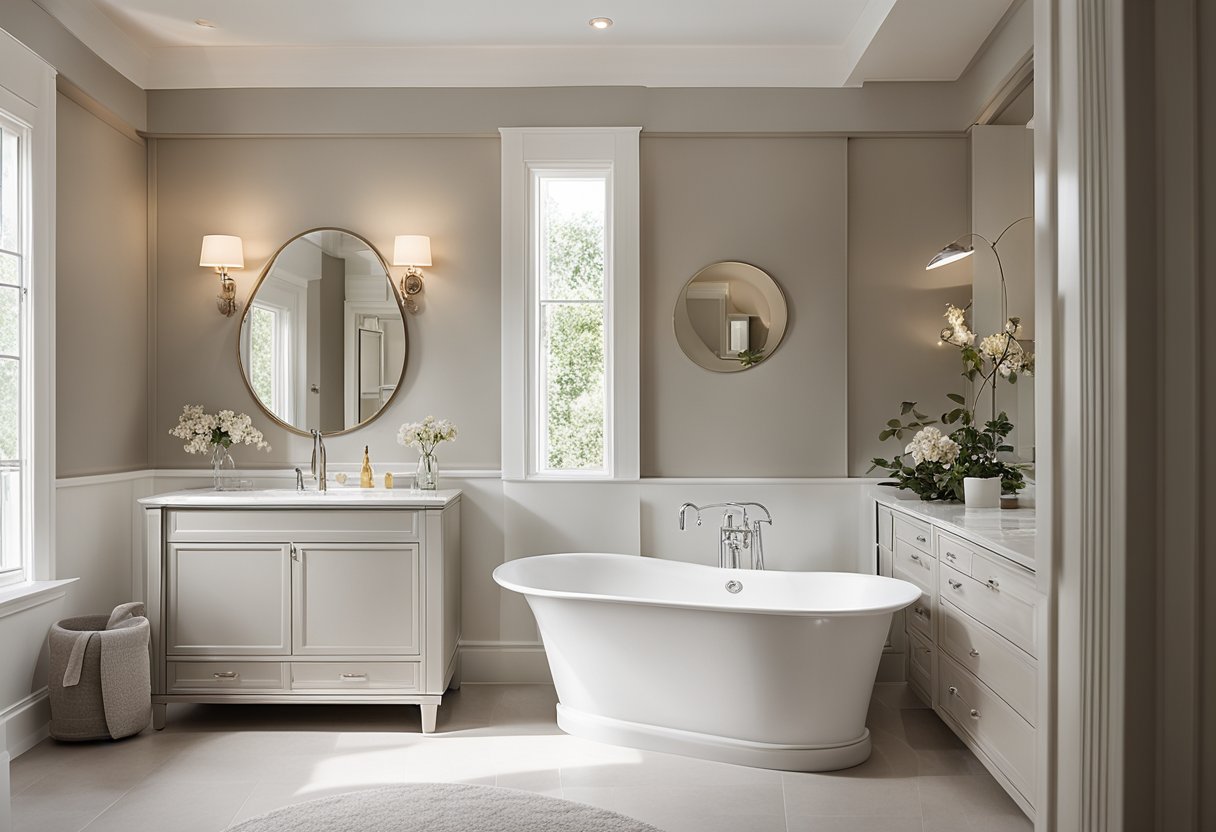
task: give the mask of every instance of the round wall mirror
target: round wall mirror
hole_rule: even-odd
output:
[[[404,376],[408,347],[405,317],[383,257],[370,242],[356,234],[335,227],[307,231],[285,242],[265,266],[246,306],[241,323],[238,356],[241,375],[263,410],[282,426],[305,435],[315,428],[327,435],[346,432],[374,420],[394,398]]]
[[[770,357],[784,337],[788,319],[788,312],[784,295],[775,281],[763,270],[742,262],[727,261],[712,264],[701,270],[686,283],[676,303],[674,323],[677,342],[688,357],[703,368],[716,372],[738,372],[758,365]]]

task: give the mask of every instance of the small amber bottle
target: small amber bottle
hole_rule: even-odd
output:
[[[360,488],[374,488],[374,477],[369,457],[369,447],[365,446],[362,466],[360,474]]]

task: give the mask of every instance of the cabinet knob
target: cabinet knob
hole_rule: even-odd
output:
[[[910,553],[910,558],[914,561],[918,561],[920,560],[920,556],[916,553]]]
[[[980,652],[972,647],[969,652],[970,656],[977,658],[980,656]]]
[[[957,557],[958,556],[956,554],[950,551],[946,551],[945,556],[950,559],[954,561]]]
[[[990,578],[986,581],[987,587],[994,591],[999,591],[999,582],[994,578]]]
[[[970,711],[970,716],[974,719],[980,719],[980,712],[976,709],[972,708]]]
[[[925,616],[925,608],[919,605],[913,608],[914,613],[920,616]]]
[[[239,678],[239,673],[232,671],[226,671],[224,672],[217,672],[213,673],[213,678],[220,680],[234,680]]]
[[[961,590],[962,586],[961,582],[954,579],[948,579],[948,583],[952,588],[956,590]]]
[[[954,686],[950,686],[947,690],[948,694],[952,696],[958,696],[958,689]]]
[[[927,539],[926,536],[922,535],[917,535],[916,538],[917,541],[923,543],[927,543]]]

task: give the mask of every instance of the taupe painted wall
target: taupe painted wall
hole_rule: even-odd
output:
[[[57,475],[65,477],[148,468],[148,391],[147,174],[145,145],[124,135],[60,94],[57,106],[57,375]]]
[[[971,297],[971,264],[969,259],[928,272],[923,267],[942,246],[969,230],[968,139],[863,138],[849,140],[848,243],[849,260],[848,329],[849,475],[862,476],[869,470],[871,457],[896,454],[896,440],[879,443],[876,437],[888,419],[898,416],[900,401],[919,401],[927,413],[936,417],[949,406],[944,393],[963,390],[958,351],[936,345],[947,302],[964,307]]]
[[[373,463],[413,460],[417,455],[395,444],[397,425],[432,414],[456,419],[463,435],[441,455],[445,468],[498,469],[500,462],[500,302],[499,141],[475,138],[279,138],[249,139],[155,140],[157,209],[156,408],[152,464],[159,468],[199,467],[206,461],[183,454],[179,443],[167,435],[183,404],[197,402],[210,408],[231,407],[255,416],[261,413],[238,374],[236,354],[240,315],[225,320],[215,310],[216,277],[196,264],[202,234],[234,233],[244,238],[246,269],[236,274],[238,300],[243,304],[265,261],[286,239],[313,227],[338,225],[361,233],[390,258],[394,234],[430,233],[435,266],[427,270],[422,312],[407,321],[411,355],[401,394],[377,422],[350,435],[329,440],[329,461],[357,461],[365,443],[370,445]],[[275,428],[261,418],[273,451],[235,450],[238,466],[293,466],[308,458],[309,440]]]
[[[643,138],[641,151],[642,207],[642,475],[647,476],[845,476],[847,442],[845,325],[847,216],[845,138]],[[770,273],[786,295],[791,317],[784,341],[771,356],[755,369],[733,374],[713,373],[690,362],[677,345],[672,322],[674,305],[686,281],[707,264],[723,260],[746,261]]]
[[[957,367],[934,339],[946,301],[967,302],[971,271],[962,265],[925,274],[923,264],[937,248],[966,229],[969,221],[968,155],[966,138],[857,139],[778,137],[644,137],[642,143],[642,470],[645,476],[864,476],[878,430],[905,397],[925,400],[955,388]],[[155,139],[157,211],[157,386],[152,465],[160,468],[200,467],[206,460],[187,457],[166,433],[186,401],[259,413],[236,372],[238,318],[224,319],[214,312],[215,277],[196,265],[199,241],[204,233],[237,233],[245,238],[247,269],[236,276],[242,303],[265,260],[283,240],[310,227],[336,224],[364,234],[386,253],[396,233],[430,233],[436,265],[428,270],[423,312],[409,318],[410,359],[402,392],[380,421],[350,436],[330,439],[330,461],[355,462],[366,442],[376,463],[406,471],[416,455],[394,444],[397,425],[432,413],[455,420],[463,434],[442,456],[446,470],[499,468],[500,353],[498,141],[485,138],[363,138]],[[720,376],[702,370],[682,356],[671,329],[672,306],[685,280],[707,263],[726,258],[750,261],[771,272],[792,302],[787,339],[767,363],[746,373]],[[238,449],[238,464],[257,467],[296,464],[307,458],[308,443],[261,420],[274,449],[269,455]]]

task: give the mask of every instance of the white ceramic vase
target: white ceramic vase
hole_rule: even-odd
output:
[[[1000,508],[1000,500],[1002,479],[998,477],[981,478],[971,477],[964,477],[964,499],[966,508]]]

